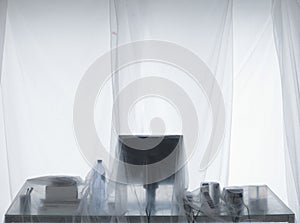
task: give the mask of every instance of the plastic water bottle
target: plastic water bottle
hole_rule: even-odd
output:
[[[104,208],[105,200],[105,170],[103,165],[102,160],[97,160],[97,162],[93,170],[92,179],[92,186],[91,195],[92,201],[93,211],[99,211]]]

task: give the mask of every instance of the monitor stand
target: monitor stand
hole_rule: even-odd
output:
[[[158,187],[158,183],[154,183],[150,184],[144,185],[144,187],[146,190],[146,212],[147,216],[150,216],[152,212],[155,212],[155,202],[156,190]]]

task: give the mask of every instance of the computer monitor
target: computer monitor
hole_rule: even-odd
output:
[[[154,164],[155,163],[163,160],[173,153],[176,153],[174,157],[179,156],[180,152],[183,148],[182,147],[182,135],[162,135],[158,136],[148,135],[119,135],[119,149],[120,159],[124,162],[129,164],[138,165]],[[146,200],[147,204],[146,211],[149,212],[155,210],[155,192],[158,187],[163,184],[169,184],[173,186],[176,172],[178,169],[178,160],[180,157],[174,159],[170,159],[172,163],[168,164],[169,168],[174,169],[173,174],[167,177],[156,182],[146,183],[148,181],[144,178],[148,176],[143,172],[141,167],[141,172],[131,171],[130,167],[126,169],[127,183],[130,184],[139,184],[143,185],[146,190]]]

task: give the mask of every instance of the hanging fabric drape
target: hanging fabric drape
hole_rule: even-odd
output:
[[[6,25],[7,7],[7,0],[1,0],[0,3],[0,171],[1,179],[0,191],[5,191],[1,200],[0,205],[0,213],[4,213],[4,212],[11,201],[12,195],[10,188],[9,172],[8,168],[7,152],[5,132],[5,124],[3,104],[3,99],[1,79],[3,67],[4,61],[3,63],[4,47],[5,49],[4,44]],[[2,217],[2,215],[0,219],[1,221]]]
[[[287,194],[285,177],[286,173],[283,148],[284,146],[282,134],[283,122],[281,88],[280,73],[273,32],[272,13],[272,1],[248,1],[234,1],[234,17],[233,21],[234,31],[234,87],[232,127],[231,132],[232,136],[230,154],[230,173],[229,185],[267,184],[283,201],[287,203]],[[269,173],[276,172],[276,177]]]
[[[208,180],[217,180],[223,185],[227,185],[228,173],[232,93],[232,1],[225,1],[221,3],[217,1],[194,1],[187,3],[180,1],[138,1],[132,0],[128,1],[116,0],[111,5],[111,35],[113,48],[135,41],[162,40],[177,44],[193,52],[206,64],[215,77],[224,97],[226,112],[224,136],[218,152],[207,154],[203,159],[204,149],[208,143],[212,127],[212,115],[210,111],[210,106],[204,93],[187,74],[167,64],[163,64],[151,61],[144,63],[136,63],[119,71],[114,80],[115,98],[130,83],[147,77],[164,78],[177,84],[183,89],[194,104],[199,122],[199,143],[193,155],[188,161],[189,183],[190,189],[198,187],[201,181]],[[167,134],[182,134],[182,123],[185,117],[180,117],[180,105],[171,104],[172,98],[168,100],[163,97],[140,97],[144,100],[138,100],[133,103],[129,111],[127,111],[129,100],[125,98],[118,106],[117,116],[118,134],[141,134],[147,135],[151,134],[158,135],[162,133]],[[147,86],[140,85],[136,88],[131,90],[131,95],[141,95]],[[118,55],[113,55],[113,59],[118,59]],[[131,49],[133,55],[138,53]],[[189,143],[184,138],[185,144]],[[210,86],[212,90],[216,86]],[[203,158],[201,164],[198,162]]]
[[[300,149],[299,151],[300,143],[300,87],[299,89],[300,81],[300,2],[297,0],[283,1],[275,0],[273,3],[273,18],[274,34],[280,68],[282,88],[283,111],[284,119],[284,130],[286,155],[286,159],[288,195],[289,202],[292,208],[295,212],[298,219],[300,214]]]
[[[9,164],[9,183],[13,198],[27,178],[36,176],[61,174],[85,176],[91,167],[85,161],[76,143],[72,118],[74,98],[79,81],[90,65],[96,58],[109,50],[109,17],[108,2],[95,0],[88,3],[83,1],[68,1],[54,2],[31,2],[8,1],[8,12],[6,26],[4,63],[1,82],[6,128],[5,127],[7,156]],[[98,119],[101,124],[101,133],[105,134],[106,122]],[[105,136],[109,140],[110,131]],[[106,104],[109,100],[110,96],[107,96]],[[1,166],[3,157],[1,153]]]
[[[3,59],[4,46],[5,32],[6,23],[7,7],[7,0],[1,0],[0,3],[0,78],[1,78]]]
[[[75,95],[80,80],[97,58],[110,50],[132,43],[164,42],[161,46],[174,46],[175,50],[184,48],[182,61],[193,64],[193,60],[187,59],[186,55],[195,55],[210,71],[217,83],[204,88],[196,83],[188,69],[182,69],[175,64],[154,60],[127,64],[118,70],[122,55],[116,50],[111,55],[111,69],[116,73],[98,95],[94,119],[97,133],[110,154],[120,158],[117,138],[110,135],[159,135],[164,134],[177,137],[183,134],[182,128],[188,119],[180,112],[187,108],[194,109],[198,121],[198,135],[198,143],[187,163],[188,175],[183,171],[173,180],[178,188],[192,190],[199,187],[200,181],[219,181],[222,187],[228,184],[232,105],[233,71],[233,61],[243,70],[241,77],[245,83],[234,80],[237,88],[245,88],[246,94],[236,101],[236,110],[243,109],[238,120],[248,119],[241,124],[237,122],[235,138],[242,138],[236,148],[241,153],[242,149],[251,150],[241,160],[237,152],[232,166],[242,177],[237,174],[233,176],[232,184],[271,182],[268,170],[274,171],[282,167],[277,162],[281,157],[277,150],[281,149],[281,135],[277,134],[280,128],[277,111],[275,116],[269,115],[273,104],[268,99],[276,96],[277,79],[270,83],[271,75],[266,76],[261,66],[277,67],[273,59],[270,64],[269,56],[276,56],[270,48],[274,45],[269,34],[272,27],[267,24],[265,33],[260,40],[256,42],[258,26],[265,21],[270,12],[269,8],[261,6],[272,2],[256,0],[249,1],[217,0],[192,1],[168,0],[163,1],[155,0],[130,0],[80,1],[66,0],[53,3],[52,1],[21,1],[9,0],[8,5],[8,14],[5,28],[0,20],[1,35],[6,28],[4,60],[1,76],[1,97],[4,107],[0,109],[0,116],[6,125],[0,121],[0,170],[5,183],[0,186],[6,197],[7,202],[0,205],[0,214],[4,212],[10,201],[10,194],[13,198],[27,178],[49,174],[64,174],[85,176],[91,167],[78,147],[73,133],[72,112]],[[299,210],[299,196],[294,196],[299,189],[298,156],[298,92],[297,85],[299,66],[299,1],[283,1],[274,1],[273,15],[274,29],[282,79],[287,150],[287,169],[290,203],[295,211]],[[136,185],[125,188],[121,185],[112,185],[107,192],[115,196],[107,198],[117,203],[117,208],[122,215],[127,202],[135,203],[136,214],[144,214],[145,188]],[[212,134],[214,117],[222,117],[219,113],[213,114],[209,100],[216,88],[220,88],[225,105],[224,134],[217,151],[205,150],[210,139],[219,136]],[[261,152],[265,145],[273,148],[271,144],[263,144],[276,138],[277,146],[273,165],[266,165]],[[159,197],[169,202],[176,202],[176,192],[168,189],[157,191]],[[127,52],[129,57],[144,56],[152,50],[141,47],[139,52],[132,45]],[[142,95],[149,87],[147,80],[154,80],[152,89],[161,90],[159,95]],[[274,86],[274,91],[265,90],[264,84],[253,94],[253,88],[257,90],[256,83],[262,83]],[[264,129],[254,123],[263,120],[264,116],[268,116],[268,121]],[[105,159],[104,165],[109,164],[113,166],[112,173],[122,169]],[[134,86],[125,97],[122,92],[129,86]],[[214,108],[222,105],[219,97],[215,102]],[[259,120],[251,109],[256,109],[261,115]],[[4,39],[0,34],[0,57],[2,56],[1,44]],[[133,195],[127,201],[123,198],[126,193]],[[92,157],[93,161],[103,158],[98,154]],[[183,141],[186,146],[191,140],[183,137]],[[252,141],[246,147],[243,138]],[[259,22],[253,25],[253,17],[257,17]],[[248,57],[258,57],[252,60],[248,65]],[[247,44],[253,46],[253,51],[247,49]],[[253,162],[259,162],[256,168],[252,168]],[[264,101],[268,101],[267,106],[260,106]],[[278,125],[267,125],[275,120]],[[274,99],[278,110],[280,102]],[[239,54],[237,48],[247,52]],[[249,84],[255,74],[256,81]],[[172,87],[177,87],[180,91],[172,91]],[[232,17],[237,12],[244,15]],[[263,98],[258,104],[255,98]],[[156,56],[165,55],[164,50]],[[237,47],[233,50],[233,39]],[[277,130],[269,134],[274,126]],[[272,73],[272,69],[267,69],[268,74]],[[252,151],[251,145],[258,147]],[[190,101],[193,107],[186,106]],[[278,182],[274,179],[272,187]],[[121,94],[123,100],[117,100]],[[161,211],[165,207],[156,207]],[[248,125],[252,120],[255,125]],[[249,178],[246,173],[253,174]],[[0,10],[6,9],[0,5]],[[168,97],[172,93],[176,96]],[[91,181],[88,174],[87,181]],[[285,187],[280,192],[284,193]]]
[[[134,213],[138,211],[142,217],[144,213],[152,215],[148,208],[148,187],[155,187],[158,199],[162,199],[166,206],[155,207],[156,214],[163,213],[167,210],[178,212],[176,207],[182,207],[182,196],[185,189],[191,190],[199,187],[201,181],[210,180],[217,181],[226,186],[228,178],[229,149],[231,114],[232,88],[232,1],[226,1],[215,10],[214,6],[218,2],[204,1],[194,1],[187,4],[181,1],[129,1],[118,0],[110,2],[111,45],[112,77],[114,102],[112,132],[111,150],[110,154],[117,160],[122,156],[121,151],[125,147],[119,148],[120,139],[140,141],[146,138],[136,136],[160,136],[175,137],[183,134],[183,145],[177,154],[176,161],[182,169],[175,173],[173,180],[169,187],[162,186],[157,182],[144,182],[144,188],[135,183],[139,175],[146,175],[146,180],[154,178],[159,174],[164,176],[164,171],[170,169],[162,165],[144,165],[139,168],[145,169],[145,173],[141,174],[124,164],[110,163],[110,169],[114,176],[123,176],[127,184],[114,183],[109,185],[110,191],[108,199],[115,198],[116,209],[122,213]],[[208,70],[216,82],[207,86],[199,87],[190,72],[194,57],[198,57],[201,64]],[[191,157],[187,152],[193,139],[183,130],[189,117],[184,112],[187,107],[189,116],[193,116],[195,110],[195,119],[189,125],[190,132],[198,132],[196,148]],[[224,128],[216,126],[223,131],[219,142],[213,124],[224,121]],[[221,144],[216,150],[204,149],[209,146],[209,138]],[[220,88],[220,95],[211,100],[217,89]],[[188,67],[181,67],[181,61],[187,61]],[[215,38],[208,38],[202,34],[207,33]],[[213,109],[217,109],[217,115],[212,113]],[[192,106],[184,103],[191,100]],[[168,53],[175,55],[171,60]],[[184,157],[188,157],[187,163],[183,161]],[[148,140],[144,145],[150,144]],[[170,204],[175,206],[170,208]]]

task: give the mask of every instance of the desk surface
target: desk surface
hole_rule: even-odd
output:
[[[112,218],[116,218],[119,222],[127,221],[132,222],[147,222],[147,218],[146,214],[138,212],[128,212],[122,215],[118,215],[112,212],[101,213],[97,215],[81,211],[79,206],[75,208],[73,207],[66,208],[62,207],[54,208],[49,208],[41,207],[44,196],[45,188],[41,186],[33,185],[28,182],[26,182],[10,206],[5,216],[5,223],[20,222],[83,222],[88,221],[89,223],[96,222],[112,222]],[[294,222],[294,213],[265,185],[261,186],[243,186],[244,192],[244,204],[248,207],[249,211],[245,207],[239,217],[234,219],[232,215],[224,205],[220,209],[209,216],[201,213],[195,218],[196,222],[207,221],[249,221],[249,216],[252,222],[258,221],[261,222]],[[187,222],[187,217],[185,213],[173,213],[170,209],[151,214],[151,219],[155,222]],[[35,187],[31,195],[31,205],[30,209],[24,211],[20,205],[20,195],[25,194],[27,189],[31,187]]]

